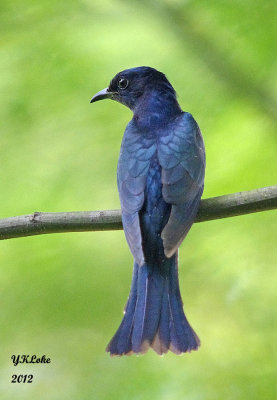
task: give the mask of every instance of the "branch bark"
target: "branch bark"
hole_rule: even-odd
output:
[[[121,214],[121,210],[109,210],[105,211],[58,212],[54,213],[35,212],[28,215],[0,219],[0,240],[52,233],[77,232],[89,231],[118,230],[122,229]],[[275,186],[267,187],[254,190],[225,195],[202,200],[195,222],[201,222],[269,210],[277,209],[277,185]]]

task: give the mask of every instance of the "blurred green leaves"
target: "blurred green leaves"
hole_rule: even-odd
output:
[[[94,93],[106,86],[117,71],[133,66],[150,65],[166,73],[176,90],[183,109],[192,113],[203,131],[207,153],[207,173],[204,197],[213,196],[277,184],[275,99],[276,91],[276,24],[273,19],[277,4],[272,1],[164,1],[132,2],[112,0],[93,2],[86,0],[62,2],[24,0],[10,2],[2,0],[0,7],[0,91],[1,218],[38,211],[62,211],[119,208],[116,184],[116,166],[123,130],[132,114],[118,104],[108,101],[90,106],[89,101]],[[195,225],[180,251],[180,279],[185,309],[203,344],[199,352],[180,357],[169,354],[161,359],[151,352],[142,357],[111,359],[103,352],[107,343],[119,324],[131,281],[132,261],[122,232],[106,232],[44,236],[1,242],[0,260],[1,304],[1,396],[2,400],[23,399],[162,399],[250,399],[274,398],[276,393],[276,251],[276,211]],[[10,355],[17,354],[47,353],[53,360],[51,366],[16,369],[11,365]],[[11,374],[24,371],[34,374],[34,385],[10,385]]]

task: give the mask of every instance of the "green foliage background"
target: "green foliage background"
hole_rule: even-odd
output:
[[[39,211],[69,211],[119,208],[116,180],[116,166],[123,130],[131,116],[130,111],[115,102],[88,103],[93,94],[106,86],[118,71],[133,66],[150,65],[166,73],[178,93],[183,109],[192,113],[203,131],[207,153],[206,197],[269,186],[277,183],[276,154],[276,88],[276,2],[255,0],[135,1],[105,0],[97,1],[0,0],[0,91],[1,218]],[[187,316],[203,342],[198,352],[178,357],[172,354],[159,358],[153,351],[139,357],[109,358],[104,349],[119,324],[129,291],[132,269],[132,260],[122,232],[73,233],[8,240],[0,243],[0,343],[0,391],[2,400],[25,399],[55,400],[76,399],[157,399],[161,400],[272,399],[276,397],[276,318],[277,298],[276,211],[194,225],[180,252],[180,283]],[[51,365],[12,365],[11,354],[45,354],[51,357]],[[11,384],[11,374],[34,373],[34,384]]]

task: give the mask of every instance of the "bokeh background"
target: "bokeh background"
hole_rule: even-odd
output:
[[[192,113],[203,131],[207,154],[207,171],[204,198],[277,184],[276,153],[277,149],[276,80],[276,2],[255,0],[135,1],[105,0],[97,1],[0,0],[0,98],[1,218],[41,211],[67,211],[113,209],[119,208],[116,180],[116,166],[123,130],[131,116],[130,111],[115,102],[107,101],[90,105],[89,100],[95,92],[107,86],[112,77],[122,69],[148,64],[166,73],[176,90],[183,109]],[[276,211],[195,224],[180,251],[180,283],[187,316],[202,340],[202,346],[198,352],[181,356],[170,354],[160,357],[150,350],[145,356],[110,358],[104,349],[121,321],[123,308],[128,295],[132,271],[132,260],[122,231],[60,234],[8,240],[0,242],[0,395],[3,400],[23,399],[58,400],[117,399],[158,400],[276,399],[276,324],[277,296]],[[11,354],[45,354],[52,359],[51,365],[12,365]],[[11,384],[11,375],[33,373],[33,384]]]

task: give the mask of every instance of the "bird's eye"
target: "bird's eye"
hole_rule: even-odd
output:
[[[125,89],[128,85],[129,82],[128,81],[126,78],[119,78],[118,83],[118,85],[117,83],[119,89]]]

